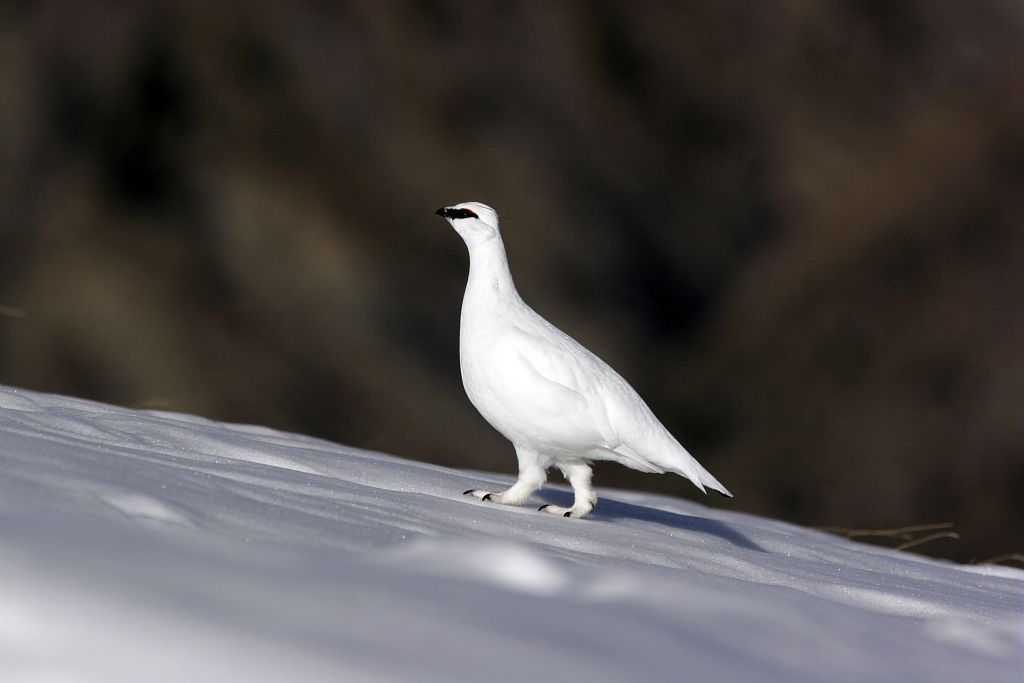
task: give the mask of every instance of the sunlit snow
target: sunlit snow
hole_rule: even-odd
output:
[[[1024,572],[1004,567],[964,567],[855,543],[781,522],[709,508],[688,500],[605,489],[591,517],[576,521],[536,512],[541,503],[567,504],[571,496],[565,487],[549,487],[522,509],[477,502],[461,495],[468,487],[507,487],[513,477],[448,469],[262,428],[224,424],[178,414],[139,411],[0,387],[0,682],[276,681],[922,681],[1021,681],[1024,628]],[[680,492],[690,497],[692,487],[680,479]]]

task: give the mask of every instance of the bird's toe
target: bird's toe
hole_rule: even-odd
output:
[[[544,512],[557,516],[569,518],[579,518],[583,517],[590,512],[593,506],[584,506],[562,507],[554,505],[546,504],[537,509]]]

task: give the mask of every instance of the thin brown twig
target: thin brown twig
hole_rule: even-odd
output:
[[[1017,562],[1024,565],[1024,554],[1020,553],[1007,553],[1005,554],[999,555],[983,560],[972,562],[972,564],[998,564],[1009,561]]]
[[[890,546],[894,549],[904,551],[932,541],[945,538],[954,539],[961,539],[960,533],[950,530],[956,525],[952,522],[942,522],[885,529],[858,529],[842,527],[815,527],[819,530],[844,536],[852,540],[871,538],[899,540],[903,542]],[[996,564],[1008,562],[1018,563],[1024,566],[1024,553],[1006,553],[983,560],[970,559],[969,564]],[[933,532],[923,536],[915,536],[921,532]]]
[[[885,529],[856,529],[837,527],[821,527],[822,530],[842,535],[852,540],[872,539],[889,539],[899,542],[890,547],[896,550],[908,550],[932,541],[944,538],[960,539],[959,533],[951,530],[956,524],[950,522],[940,522]],[[918,535],[923,532],[932,532],[922,536]]]
[[[852,538],[869,536],[888,537],[896,537],[908,540],[913,540],[913,534],[919,532],[953,528],[955,524],[951,522],[944,522],[885,529],[857,529],[838,527],[817,527],[821,530],[828,532],[840,534]]]
[[[959,539],[960,535],[956,532],[946,531],[942,531],[928,535],[924,537],[910,540],[895,546],[895,550],[905,550],[937,539],[944,538]]]
[[[0,304],[0,316],[4,316],[19,319],[26,318],[28,314],[26,310],[18,307]]]

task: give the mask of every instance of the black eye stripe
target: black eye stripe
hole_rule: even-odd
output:
[[[459,209],[449,208],[438,209],[436,213],[446,218],[456,219],[467,218],[478,218],[478,215],[474,212],[468,209],[463,208]]]

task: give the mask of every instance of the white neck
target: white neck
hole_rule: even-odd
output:
[[[467,241],[470,258],[470,269],[464,302],[464,308],[472,302],[488,302],[496,299],[507,300],[520,300],[511,276],[504,247],[500,235],[496,235],[484,241]]]

